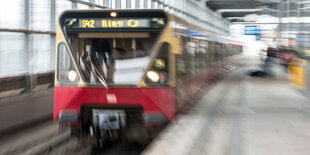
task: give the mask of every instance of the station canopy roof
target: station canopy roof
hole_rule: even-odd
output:
[[[266,15],[276,16],[277,10],[276,11],[277,5],[277,3],[281,0],[207,0],[206,2],[206,6],[212,10],[221,13],[222,17],[227,19],[231,21],[232,22],[243,22],[245,16],[253,14],[258,15]]]

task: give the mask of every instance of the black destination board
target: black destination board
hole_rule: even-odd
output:
[[[151,28],[151,19],[145,18],[80,18],[78,28],[83,29],[105,29],[124,28]]]

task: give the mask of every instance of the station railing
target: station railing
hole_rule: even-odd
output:
[[[23,75],[19,75],[17,76],[0,78],[0,99],[2,98],[29,93],[30,93],[51,88],[54,86],[54,72],[47,72],[45,73],[41,73],[30,75],[27,74]]]

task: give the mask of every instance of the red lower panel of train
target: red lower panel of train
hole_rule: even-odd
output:
[[[121,88],[111,87],[107,89],[103,87],[86,87],[64,86],[55,86],[54,103],[54,120],[59,120],[59,114],[63,111],[75,111],[79,114],[81,114],[81,107],[85,106],[106,107],[139,107],[143,108],[144,114],[160,114],[165,116],[169,121],[173,120],[174,116],[176,112],[175,100],[174,96],[175,92],[173,88],[167,87],[153,88],[155,87],[143,88],[125,87]]]

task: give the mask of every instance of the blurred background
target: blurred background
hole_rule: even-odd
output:
[[[237,122],[242,120],[238,117],[240,113],[252,114],[257,113],[272,114],[279,119],[269,123],[270,131],[278,133],[283,128],[293,126],[295,130],[291,133],[304,133],[302,137],[306,138],[310,128],[309,121],[310,106],[308,104],[310,81],[310,53],[310,0],[7,0],[0,0],[0,132],[0,137],[14,130],[20,130],[19,126],[30,126],[38,122],[50,121],[48,125],[42,124],[43,128],[50,127],[53,113],[54,91],[54,78],[56,42],[56,26],[58,17],[64,10],[81,9],[162,9],[186,21],[200,26],[214,34],[214,38],[222,36],[240,41],[243,45],[242,55],[250,59],[239,59],[250,64],[252,60],[256,66],[241,73],[237,72],[236,74],[261,76],[257,70],[264,72],[267,62],[268,51],[294,52],[288,63],[290,66],[287,73],[277,62],[274,66],[281,72],[281,78],[270,79],[266,78],[250,80],[246,77],[237,76],[236,81],[241,82],[229,90],[224,90],[231,87],[225,85],[221,91],[228,91],[227,95],[241,100],[246,97],[248,102],[257,101],[255,106],[248,105],[240,111],[236,110],[245,104],[223,110],[225,116],[225,110],[238,113],[232,118],[229,111],[226,118],[230,118]],[[265,132],[265,121],[257,117],[248,118],[253,124],[248,126],[254,127],[248,132],[250,138],[269,137],[258,132]],[[286,120],[281,120],[282,114],[292,114],[302,116],[295,125],[294,123],[295,115],[291,119],[291,115],[287,115]],[[240,130],[233,127],[245,124],[238,124],[230,128],[221,127],[222,131],[233,129],[232,135]],[[232,65],[221,71],[226,73],[237,68]],[[273,92],[281,92],[274,98],[268,98]],[[275,154],[280,154],[282,148],[278,147]],[[272,126],[274,122],[282,122],[279,126]],[[253,122],[259,122],[263,125],[257,127]],[[58,129],[57,125],[53,124],[53,132]],[[224,132],[222,141],[226,141]],[[231,154],[243,154],[237,151]],[[210,111],[212,120],[214,112]],[[297,139],[299,145],[303,140]],[[239,140],[238,133],[236,137],[230,136]],[[220,97],[224,95],[214,92]],[[304,151],[308,151],[306,147],[302,147]],[[217,115],[222,118],[222,112]],[[290,127],[286,132],[292,132]],[[4,137],[0,142],[6,142]],[[11,144],[2,146],[3,149]],[[296,85],[291,86],[288,81]],[[275,86],[266,93],[271,86]],[[275,103],[271,107],[268,103]],[[287,99],[282,96],[292,97]],[[257,154],[265,154],[258,151]],[[235,92],[242,92],[236,95]],[[249,96],[244,97],[243,93]],[[284,104],[277,104],[288,101]],[[290,138],[284,141],[289,142]],[[281,140],[281,136],[276,138]],[[235,147],[231,141],[231,146]],[[242,97],[234,97],[238,95]],[[291,103],[299,103],[294,105]],[[264,150],[260,148],[256,150]],[[261,99],[266,97],[266,100]],[[297,137],[293,134],[292,137]]]
[[[17,95],[28,94],[42,90],[52,89],[54,80],[56,25],[58,16],[65,10],[72,9],[132,9],[155,8],[163,9],[191,23],[197,24],[215,34],[233,38],[243,42],[243,54],[251,56],[265,56],[268,47],[293,49],[298,53],[298,57],[307,60],[310,54],[310,32],[308,31],[310,27],[310,0],[13,0],[9,1],[0,1],[0,98],[4,98]],[[49,102],[53,102],[53,94],[49,93]],[[305,78],[303,82],[299,82],[301,86],[305,87]],[[52,111],[42,113],[51,115]],[[52,108],[52,104],[48,107]]]
[[[179,1],[173,0],[16,0],[12,1],[0,1],[0,77],[4,77],[25,74],[32,74],[52,71],[54,68],[55,34],[55,26],[58,15],[63,11],[67,9],[93,9],[116,8],[128,8],[132,9],[139,8],[162,8],[188,21],[201,23],[205,28],[222,35],[228,35],[249,43],[245,50],[253,54],[258,54],[250,49],[265,48],[268,46],[277,47],[283,46],[290,47],[307,54],[310,47],[309,34],[308,30],[310,26],[310,1],[306,0],[193,0],[187,1],[183,0]],[[196,16],[195,12],[204,12]]]
[[[307,55],[309,48],[309,34],[308,30],[310,25],[310,12],[309,5],[310,7],[310,2],[306,0],[261,0],[259,1],[248,1],[248,3],[243,3],[238,0],[239,4],[235,4],[239,9],[234,9],[232,5],[225,7],[227,3],[230,4],[229,2],[222,1],[214,1],[222,15],[231,22],[230,29],[230,35],[234,37],[241,37],[242,40],[255,40],[261,42],[267,46],[276,47],[288,47],[293,48]],[[212,0],[211,2],[210,1],[212,7]],[[225,9],[220,8],[224,7]]]

